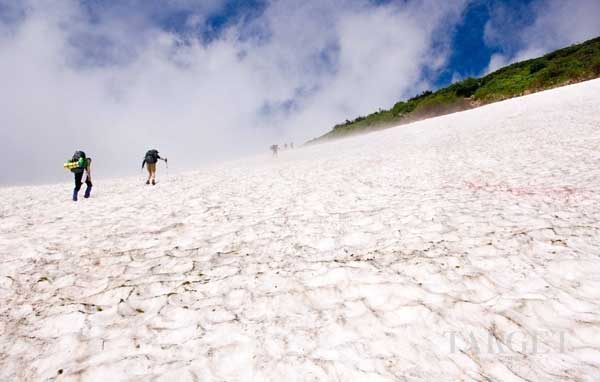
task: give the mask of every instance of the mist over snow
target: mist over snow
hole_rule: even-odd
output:
[[[94,160],[94,172],[101,176],[117,176],[137,173],[145,150],[155,147],[170,159],[173,170],[194,168],[204,163],[266,152],[271,143],[302,142],[328,131],[335,123],[369,113],[436,85],[436,74],[443,70],[454,51],[456,27],[464,22],[465,9],[475,1],[461,0],[442,2],[430,0],[398,1],[341,0],[323,1],[223,1],[163,0],[159,1],[37,0],[0,0],[0,149],[4,157],[0,164],[0,184],[52,182],[69,179],[61,164],[77,149],[84,149]],[[500,47],[518,47],[491,58],[503,63],[515,59],[522,49],[542,51],[550,46],[534,44],[544,35],[531,33],[532,41],[510,42],[495,37],[497,11],[486,28],[487,43]],[[562,32],[567,24],[550,16],[567,8],[554,1],[548,11],[538,1],[526,9],[551,15],[533,18],[530,24],[517,26]],[[566,43],[590,34],[588,6],[596,9],[598,3],[581,1],[575,8],[585,21],[584,32],[564,35],[553,45]],[[461,78],[459,69],[453,78]]]
[[[252,19],[239,19],[223,28],[217,37],[209,39],[192,32],[205,13],[219,8],[219,2],[198,10],[184,32],[173,32],[156,25],[148,15],[135,11],[143,5],[117,10],[101,8],[93,14],[78,1],[26,1],[17,6],[11,1],[3,1],[0,35],[0,112],[4,160],[1,165],[1,183],[64,179],[63,161],[80,147],[94,158],[96,173],[115,175],[136,172],[146,148],[156,147],[172,159],[172,166],[188,168],[207,161],[265,151],[272,142],[294,141],[298,143],[327,131],[337,121],[390,103],[418,87],[426,87],[422,74],[424,66],[435,68],[443,63],[444,54],[432,48],[437,39],[434,35],[457,20],[464,2],[454,2],[441,6],[432,1],[403,4],[374,5],[365,1],[279,1],[267,5],[260,15]],[[191,5],[197,2],[165,2],[166,7]]]

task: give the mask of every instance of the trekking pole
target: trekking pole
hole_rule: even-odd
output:
[[[168,179],[170,179],[169,171],[168,160],[169,159],[165,158],[165,162],[166,166],[167,174]]]

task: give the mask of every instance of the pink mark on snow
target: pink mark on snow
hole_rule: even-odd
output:
[[[477,192],[500,193],[508,194],[518,197],[538,197],[556,199],[566,201],[570,201],[574,198],[578,198],[585,197],[588,192],[587,190],[566,186],[555,187],[533,186],[512,186],[504,182],[499,183],[479,182],[472,182],[470,181],[465,183],[468,189]]]

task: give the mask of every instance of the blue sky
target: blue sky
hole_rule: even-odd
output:
[[[452,52],[446,66],[441,72],[436,79],[436,86],[442,86],[450,83],[455,75],[464,77],[480,75],[488,65],[490,58],[497,48],[488,46],[484,40],[484,29],[486,24],[490,18],[490,6],[483,1],[479,1],[468,6],[464,12],[463,20],[457,26],[453,33],[452,44]]]
[[[125,175],[138,168],[122,165],[136,162],[149,145],[167,152],[178,152],[180,162],[193,169],[198,164],[262,152],[274,142],[304,141],[327,132],[334,124],[392,106],[395,102],[469,76],[478,76],[516,61],[538,56],[547,52],[600,35],[600,0],[587,0],[253,0],[62,0],[54,3],[41,0],[0,0],[0,120],[0,148],[7,158],[19,158],[22,152],[31,153],[27,172],[11,160],[0,162],[0,183],[50,180],[65,174],[48,171],[48,160],[59,162],[72,153],[74,146],[94,153],[100,174]]]
[[[508,33],[518,33],[534,23],[537,10],[550,2],[539,0],[473,0],[464,2],[461,18],[451,30],[451,49],[444,66],[429,74],[432,88],[442,87],[462,78],[473,76],[480,76],[488,71],[492,55],[514,54],[519,45],[519,41],[504,40],[502,44],[486,41],[486,27],[491,23],[500,8],[510,15],[508,26],[513,29]],[[196,5],[194,1],[177,1],[171,2],[131,0],[82,0],[82,4],[86,7],[91,18],[95,19],[112,7],[126,14],[143,13],[160,28],[189,38],[193,36],[207,43],[219,39],[224,31],[233,24],[250,23],[261,16],[270,3],[266,0],[228,0],[216,2],[215,6],[208,8]],[[370,4],[376,7],[410,3],[412,0],[367,0]],[[203,13],[204,18],[200,24],[191,27],[188,22],[198,12]],[[248,30],[248,35],[239,38],[254,38],[256,31]],[[580,0],[580,5],[587,2]]]
[[[485,41],[485,27],[492,17],[495,9],[500,6],[512,8],[515,21],[522,27],[533,21],[533,12],[529,7],[534,0],[476,0],[468,3],[463,11],[462,18],[452,31],[451,53],[445,66],[434,74],[433,87],[445,86],[460,77],[479,76],[485,72],[493,54],[503,52],[502,46],[492,45]],[[112,7],[119,8],[126,13],[140,12],[140,8],[145,8],[144,12],[159,26],[165,30],[185,36],[195,35],[206,43],[218,39],[228,26],[241,22],[249,22],[261,16],[268,4],[266,0],[227,0],[207,14],[201,25],[190,27],[187,22],[199,9],[193,6],[183,6],[159,7],[138,1],[104,0],[83,0],[91,16],[95,18],[106,9]],[[390,0],[372,0],[369,2],[377,6],[388,5],[395,2]]]
[[[494,10],[499,6],[511,8],[514,19],[521,28],[529,23],[533,22],[533,12],[529,7],[533,0],[500,0],[494,1],[481,0],[472,2],[465,8],[462,21],[456,27],[453,33],[452,44],[452,52],[446,66],[437,77],[435,82],[435,86],[443,86],[451,83],[453,78],[476,77],[485,72],[493,54],[504,52],[503,47],[487,43],[485,39],[485,27],[493,16]]]

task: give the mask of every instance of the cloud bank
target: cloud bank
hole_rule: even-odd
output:
[[[190,168],[211,161],[265,151],[272,142],[301,142],[327,131],[333,124],[386,105],[429,85],[426,73],[441,68],[450,50],[450,31],[459,20],[466,1],[439,2],[431,0],[375,4],[367,0],[303,1],[282,0],[263,3],[254,14],[235,17],[207,33],[207,20],[227,6],[226,2],[185,0],[102,2],[66,0],[60,2],[0,0],[0,141],[4,159],[0,164],[0,184],[67,180],[61,164],[77,149],[84,149],[94,160],[96,174],[113,176],[136,173],[146,149],[157,147],[178,168]],[[174,22],[158,19],[166,14],[185,18]]]

